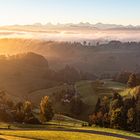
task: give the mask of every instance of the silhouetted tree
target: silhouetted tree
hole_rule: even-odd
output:
[[[85,41],[83,41],[83,45],[86,46],[87,44],[87,42]]]
[[[20,122],[22,123],[25,117],[24,110],[24,106],[22,102],[18,102],[15,107],[16,111],[14,115],[15,117],[15,121]]]
[[[99,97],[95,106],[95,112],[96,114],[99,110],[101,106],[101,99]]]

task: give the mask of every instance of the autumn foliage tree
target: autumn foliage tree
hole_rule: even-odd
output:
[[[22,103],[22,102],[17,103],[15,107],[16,111],[14,115],[15,121],[17,122],[22,123],[25,122],[23,123],[35,124],[39,124],[40,122],[34,115],[33,111],[32,104],[30,101],[26,101]]]
[[[25,101],[24,104],[24,122],[26,123],[35,124],[39,124],[40,123],[38,119],[34,116],[32,107],[32,103],[29,101]]]
[[[46,96],[42,98],[40,105],[40,114],[41,120],[42,122],[49,121],[53,118],[54,114],[53,107],[52,109],[52,104],[48,96]]]
[[[131,88],[136,87],[137,83],[137,79],[135,74],[131,74],[129,77],[129,79],[127,83],[127,86]]]

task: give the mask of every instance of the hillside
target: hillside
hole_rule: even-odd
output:
[[[29,98],[26,96],[30,91],[34,90],[47,87],[51,81],[49,81],[43,78],[45,74],[49,69],[47,60],[43,57],[39,55],[32,53],[26,53],[28,54],[23,54],[11,56],[4,57],[6,56],[0,56],[0,63],[1,67],[0,68],[0,89],[2,90],[6,90],[7,93],[14,96],[18,97],[21,99]]]
[[[89,107],[85,109],[87,110],[83,112],[79,115],[81,119],[87,119],[87,115],[93,112],[95,108],[98,98],[101,98],[105,96],[112,96],[113,92],[116,91],[122,91],[125,89],[125,85],[120,83],[114,82],[110,80],[94,81],[90,81],[86,80],[88,81],[82,81],[76,82],[74,88],[75,86],[76,93],[77,93],[79,98],[83,101],[84,104],[88,106]],[[29,99],[35,104],[39,104],[43,96],[50,96],[53,102],[54,109],[56,113],[60,113],[59,112],[63,113],[67,115],[73,116],[73,114],[71,114],[71,105],[68,101],[68,103],[62,102],[63,97],[62,96],[61,100],[55,100],[55,97],[57,93],[58,97],[59,95],[59,94],[64,92],[64,90],[67,94],[67,90],[71,90],[73,89],[73,85],[69,85],[63,84],[65,85],[58,86],[51,88],[39,90],[37,90],[29,94]],[[82,117],[83,116],[85,117]]]

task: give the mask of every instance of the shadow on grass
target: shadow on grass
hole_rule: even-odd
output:
[[[105,132],[93,130],[88,130],[74,129],[69,129],[65,128],[67,129],[63,128],[57,129],[58,128],[54,129],[47,129],[47,131],[59,131],[72,132],[76,132],[87,133],[101,135],[108,136],[112,136],[113,137],[126,139],[131,140],[140,140],[140,138],[138,138],[131,136],[125,136],[121,134],[117,134],[108,132]]]
[[[0,134],[0,136],[4,136],[2,137],[7,136],[11,136],[16,138],[20,138],[18,139],[22,138],[29,139],[40,140],[42,139],[36,138],[31,138],[23,136],[11,135],[7,134],[9,135],[6,135]],[[6,140],[8,139],[0,138],[0,140]]]

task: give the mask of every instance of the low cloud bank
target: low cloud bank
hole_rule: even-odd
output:
[[[137,31],[133,30],[100,30],[86,31],[67,31],[63,30],[59,31],[24,31],[16,31],[4,30],[0,30],[0,38],[22,38],[39,39],[49,40],[58,41],[81,41],[86,40],[90,41],[95,40],[105,40],[109,41],[112,40],[129,41],[140,41],[140,32],[138,29]]]

